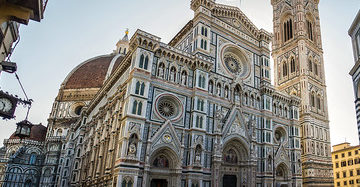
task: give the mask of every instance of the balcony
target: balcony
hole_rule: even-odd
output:
[[[29,19],[40,22],[41,19],[43,19],[43,13],[45,9],[48,0],[44,0],[45,2],[42,0],[0,0],[0,18],[1,22],[6,21],[15,21],[19,23],[26,24],[28,24]]]

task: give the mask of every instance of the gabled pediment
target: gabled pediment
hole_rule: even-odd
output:
[[[231,110],[230,114],[223,127],[223,138],[229,137],[235,135],[235,136],[239,136],[248,141],[250,140],[250,135],[249,137],[248,131],[247,124],[239,108],[235,107]]]
[[[172,124],[170,120],[167,120],[155,134],[151,139],[151,141],[152,143],[150,152],[153,152],[160,148],[165,147],[169,148],[175,152],[180,158],[181,147],[181,143]]]
[[[284,163],[289,169],[290,163],[290,158],[287,151],[286,150],[284,146],[284,144],[281,144],[278,150],[276,151],[274,159],[275,159],[275,166],[280,165],[278,164]]]
[[[253,37],[259,39],[262,33],[250,20],[239,8],[231,6],[219,4],[216,4],[212,11],[212,14],[216,17],[233,26]],[[267,37],[271,38],[270,33]]]

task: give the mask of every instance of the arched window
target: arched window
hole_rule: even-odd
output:
[[[132,114],[136,114],[138,102],[135,100],[133,103]]]
[[[32,153],[30,156],[29,164],[32,165],[36,163],[36,159],[37,157],[35,153]]]
[[[165,67],[164,63],[160,63],[160,64],[158,68],[158,72],[157,73],[158,77],[164,78],[164,73]]]
[[[244,95],[244,104],[247,105],[248,105],[248,94],[246,92]]]
[[[287,76],[288,74],[288,67],[286,62],[284,62],[283,65],[283,77]]]
[[[314,71],[315,75],[318,75],[318,67],[317,63],[314,63]]]
[[[320,111],[321,109],[321,100],[319,94],[317,97],[316,105],[317,103],[317,107]]]
[[[198,80],[198,87],[203,88],[205,88],[205,76],[204,76],[200,74]]]
[[[291,68],[291,73],[294,73],[296,70],[295,62],[294,58],[291,58],[291,66],[290,70]]]
[[[140,83],[138,80],[136,83],[135,90],[135,94],[139,94],[140,92]]]
[[[204,40],[202,38],[201,41],[200,47],[203,49],[204,49]]]
[[[148,69],[148,66],[149,58],[150,57],[146,56],[144,66],[143,68],[146,70]]]
[[[307,26],[308,38],[313,41],[313,29],[312,22],[308,20],[305,22],[307,22]]]
[[[184,86],[188,85],[187,84],[187,72],[184,70],[181,75],[181,84]]]
[[[310,103],[312,107],[315,107],[315,97],[313,93],[310,93]]]
[[[144,58],[145,58],[143,54],[140,56],[139,67],[139,68],[143,68],[144,66]]]
[[[203,116],[197,116],[196,119],[196,125],[195,123],[196,127],[197,128],[202,128],[203,126]]]
[[[283,36],[284,42],[285,42],[293,38],[293,29],[292,26],[293,28],[292,24],[293,26],[292,20],[293,19],[289,18],[287,20],[283,22]]]
[[[308,61],[308,66],[309,72],[312,72],[313,70],[312,65],[313,67],[313,64],[311,60]]]
[[[250,106],[254,107],[254,96],[252,94],[250,97]]]
[[[141,115],[142,109],[142,102],[139,102],[138,105],[137,111],[137,115]]]
[[[142,83],[140,89],[140,95],[144,95],[145,87],[145,83]]]
[[[175,82],[176,82],[176,69],[173,65],[173,67],[171,67],[170,72],[170,81]]]
[[[208,35],[208,30],[209,29],[205,28],[205,37],[209,36]]]
[[[205,28],[203,27],[201,27],[201,35],[205,35]]]
[[[207,50],[207,41],[205,39],[204,44],[204,50]]]

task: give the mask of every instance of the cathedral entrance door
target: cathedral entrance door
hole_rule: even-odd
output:
[[[234,175],[224,175],[223,180],[223,187],[236,187],[237,185],[237,177]]]
[[[168,185],[167,180],[163,179],[152,179],[151,182],[151,187],[167,187]]]

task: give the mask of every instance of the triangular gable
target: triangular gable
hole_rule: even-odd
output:
[[[246,125],[246,123],[242,114],[238,108],[234,107],[231,112],[229,116],[224,125],[223,130],[223,138],[228,137],[232,136],[230,135],[235,135],[243,137],[245,140],[249,141],[249,137]]]
[[[151,147],[150,152],[153,152],[162,147],[167,147],[171,149],[180,157],[181,147],[181,143],[172,124],[170,120],[167,120],[162,126],[155,134],[151,139],[152,144]]]
[[[212,12],[214,16],[232,25],[235,23],[229,23],[234,21],[234,19],[239,22],[238,23],[242,29],[239,30],[243,31],[247,31],[245,32],[258,39],[260,35],[260,31],[250,20],[239,8],[231,6],[219,4],[218,5],[217,3]]]
[[[277,166],[282,163],[284,163],[289,169],[290,167],[290,159],[288,154],[284,147],[284,144],[281,144],[278,150],[276,151],[275,156],[276,160],[275,158],[275,166]]]

